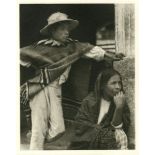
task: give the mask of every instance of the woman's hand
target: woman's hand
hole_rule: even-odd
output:
[[[114,102],[116,106],[116,109],[122,109],[125,103],[125,96],[123,92],[121,90],[119,93],[114,96]]]

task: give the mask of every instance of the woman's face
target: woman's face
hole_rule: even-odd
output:
[[[52,37],[53,39],[63,43],[67,41],[66,40],[69,36],[69,28],[67,24],[64,23],[59,25],[52,31]]]
[[[112,97],[116,95],[117,93],[121,91],[122,87],[121,80],[119,75],[115,75],[111,77],[108,81],[106,86],[104,90],[104,95],[106,95],[108,97]]]

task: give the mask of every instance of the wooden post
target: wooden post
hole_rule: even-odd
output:
[[[115,32],[116,48],[116,52],[120,52],[125,54],[125,55],[129,57],[133,57],[134,56],[135,44],[134,46],[135,39],[135,35],[134,30],[135,26],[134,19],[134,5],[132,4],[116,4],[115,7]]]

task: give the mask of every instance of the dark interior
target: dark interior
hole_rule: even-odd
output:
[[[44,38],[44,36],[41,36],[39,32],[41,28],[42,28],[47,24],[47,20],[48,16],[57,11],[59,11],[68,14],[70,18],[79,20],[80,24],[77,29],[72,32],[71,37],[78,40],[82,42],[87,42],[91,43],[95,45],[96,41],[96,32],[98,28],[109,23],[114,23],[114,4],[92,4],[53,4],[21,4],[20,7],[20,47],[23,47],[32,43],[39,40]],[[81,59],[76,62],[72,67],[69,78],[63,86],[62,90],[63,96],[63,103],[64,115],[65,119],[73,120],[73,119],[82,100],[94,87],[94,83],[99,72],[106,67],[112,67],[111,62],[109,65],[106,61],[98,62],[91,60],[87,60]],[[30,68],[28,69],[20,66],[21,84],[25,82],[25,81],[33,76],[34,69]],[[25,128],[25,123],[20,124]],[[22,115],[20,119],[25,119]],[[112,24],[113,28],[114,30],[114,24]],[[24,120],[20,122],[25,122]],[[22,107],[21,112],[22,114]]]

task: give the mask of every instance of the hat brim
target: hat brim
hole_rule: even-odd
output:
[[[49,35],[49,28],[50,28],[55,25],[59,23],[65,23],[69,25],[69,30],[73,30],[74,29],[79,25],[79,21],[77,20],[70,19],[66,19],[66,20],[57,21],[57,22],[50,24],[47,25],[40,30],[40,33],[43,35]]]

